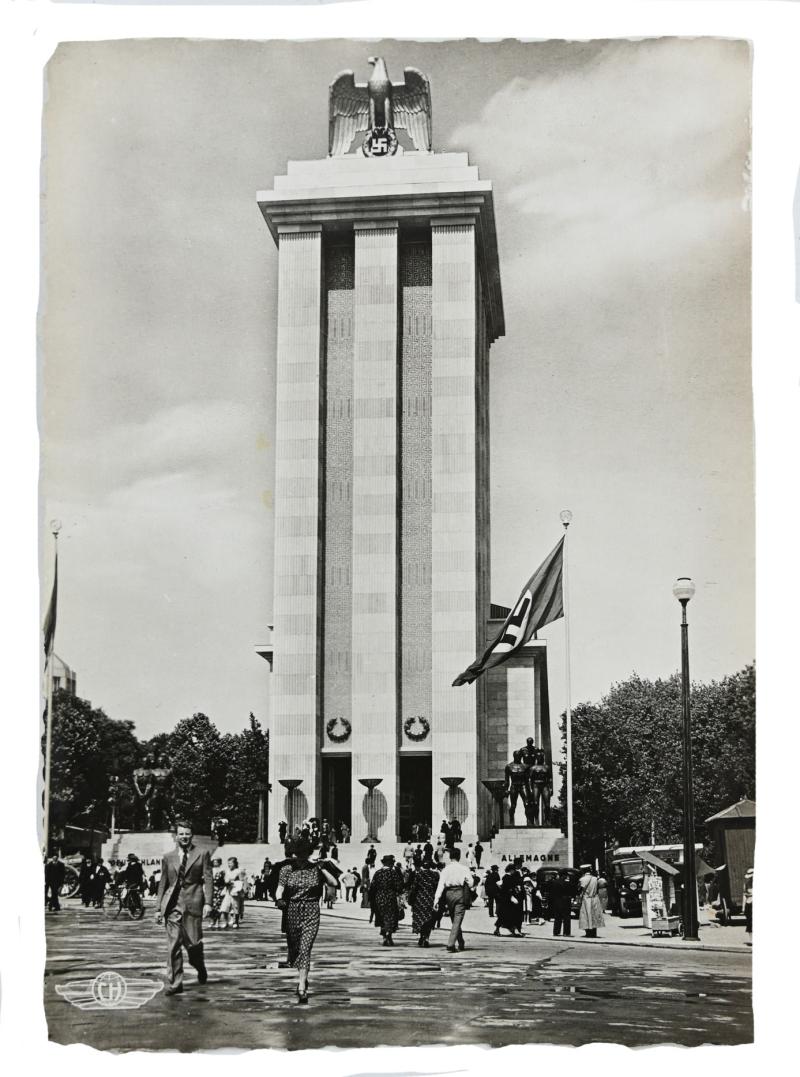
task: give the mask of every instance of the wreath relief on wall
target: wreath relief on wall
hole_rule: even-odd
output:
[[[326,730],[329,739],[335,743],[342,743],[348,740],[352,731],[351,723],[345,718],[341,716],[337,716],[327,721]]]
[[[430,731],[430,724],[424,716],[416,715],[407,718],[404,722],[403,727],[405,734],[411,741],[420,742],[426,739]]]

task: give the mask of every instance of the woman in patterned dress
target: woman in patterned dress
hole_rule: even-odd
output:
[[[380,929],[384,946],[394,946],[392,935],[397,930],[399,919],[398,895],[403,891],[403,877],[394,867],[395,859],[393,855],[388,854],[380,859],[383,867],[377,870],[373,876],[369,891],[370,904],[374,912],[376,926]]]
[[[336,879],[317,864],[309,860],[313,848],[310,841],[301,837],[294,842],[292,862],[281,868],[275,902],[286,910],[286,928],[288,948],[288,965],[298,969],[298,1003],[307,1003],[308,977],[311,951],[318,932],[320,920],[320,902],[325,884],[336,886]]]
[[[429,937],[435,921],[434,898],[439,879],[439,873],[429,864],[423,864],[414,875],[411,885],[409,897],[412,909],[412,931],[419,936],[418,947],[429,947]]]
[[[211,918],[211,929],[219,927],[220,909],[225,893],[225,873],[222,867],[222,858],[215,858],[211,861],[213,877],[213,889]]]

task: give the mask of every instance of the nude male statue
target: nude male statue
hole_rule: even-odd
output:
[[[509,819],[513,821],[518,801],[521,795],[527,820],[530,800],[530,790],[528,782],[528,776],[529,768],[521,761],[522,751],[518,750],[513,753],[513,761],[508,763],[505,768],[506,785],[504,795],[509,798]]]

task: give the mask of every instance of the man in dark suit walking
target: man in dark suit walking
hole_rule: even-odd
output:
[[[500,887],[501,880],[499,874],[499,868],[497,864],[493,864],[490,868],[484,880],[484,890],[490,918],[495,915],[495,907]]]
[[[93,906],[99,908],[103,908],[106,886],[110,884],[112,880],[111,874],[105,864],[102,857],[100,857],[94,870],[93,879]]]
[[[45,897],[49,910],[58,912],[61,908],[59,900],[60,891],[65,879],[66,871],[64,863],[56,853],[51,856],[45,867]]]
[[[562,934],[568,938],[571,934],[571,917],[572,887],[569,877],[563,873],[560,873],[549,882],[547,890],[548,905],[553,917],[553,935],[558,936]]]
[[[197,971],[199,984],[205,984],[208,978],[203,956],[202,921],[210,915],[212,906],[213,882],[210,854],[193,846],[193,826],[184,820],[177,823],[176,839],[178,847],[164,856],[157,895],[157,923],[165,922],[168,945],[168,968],[169,982],[164,994],[172,995],[183,991],[183,948],[185,947],[189,962]]]

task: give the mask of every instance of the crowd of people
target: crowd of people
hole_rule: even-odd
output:
[[[125,860],[104,861],[103,857],[83,856],[77,866],[77,878],[78,894],[83,906],[102,909],[105,905],[107,893],[112,890],[115,894],[135,888],[143,896],[148,890],[155,895],[157,884],[157,874],[152,874],[148,883],[144,868],[137,856],[131,852]],[[65,863],[57,853],[52,853],[45,862],[45,904],[48,910],[54,912],[61,911],[60,897],[66,880],[67,870]]]
[[[194,846],[192,827],[187,821],[177,825],[177,848],[163,858],[161,866],[147,877],[142,864],[132,852],[125,862],[106,863],[85,857],[79,871],[79,891],[83,905],[102,906],[106,888],[111,884],[154,893],[159,921],[165,923],[169,947],[169,995],[183,990],[183,949],[203,984],[207,979],[202,949],[203,921],[215,930],[236,929],[243,923],[246,899],[273,901],[282,912],[282,930],[287,940],[287,957],[278,965],[298,969],[298,1002],[307,1001],[310,957],[319,928],[321,903],[331,909],[339,898],[369,910],[369,923],[374,923],[383,946],[393,947],[400,923],[409,916],[418,948],[430,947],[432,933],[449,919],[446,952],[457,953],[466,949],[462,926],[468,910],[481,900],[495,922],[494,934],[523,937],[523,925],[553,922],[553,934],[570,935],[573,906],[579,904],[579,924],[591,938],[603,924],[605,881],[586,864],[579,875],[571,869],[536,871],[519,862],[481,867],[484,849],[480,841],[459,847],[460,828],[445,820],[434,847],[428,832],[424,841],[407,843],[399,860],[389,852],[380,857],[374,843],[367,848],[362,867],[342,865],[331,829],[307,819],[285,845],[285,859],[273,864],[268,858],[251,878],[233,855],[224,861]],[[58,892],[57,858],[51,858],[46,869],[46,897]]]
[[[349,825],[343,821],[331,825],[328,820],[311,817],[303,821],[300,825],[296,825],[290,834],[288,823],[283,819],[278,826],[279,842],[284,846],[288,840],[296,841],[302,837],[306,840],[310,840],[315,848],[329,849],[339,844],[350,844],[351,832]]]
[[[393,855],[383,856],[378,865],[378,852],[374,844],[368,847],[362,866],[340,864],[338,845],[329,845],[322,833],[305,822],[293,840],[285,843],[288,861],[297,843],[308,843],[318,859],[328,859],[335,869],[333,882],[327,882],[320,898],[330,910],[339,899],[371,910],[370,921],[394,923],[388,895],[393,894],[400,920],[410,908],[414,933],[419,935],[419,946],[427,945],[432,927],[440,925],[445,905],[438,897],[436,915],[427,907],[436,895],[439,876],[450,862],[456,861],[469,876],[470,902],[481,901],[495,921],[495,935],[506,933],[520,938],[524,924],[541,925],[552,919],[554,934],[570,934],[571,912],[581,888],[574,872],[548,873],[546,880],[523,864],[507,864],[501,874],[499,864],[481,867],[484,848],[480,842],[469,843],[463,850],[453,843],[452,831],[439,833],[435,847],[430,841],[407,843],[398,862]],[[282,862],[275,864],[267,857],[259,871],[249,874],[233,856],[211,860],[212,896],[209,926],[213,930],[238,929],[244,921],[246,901],[275,901]],[[135,853],[129,853],[126,861],[105,861],[101,858],[84,857],[79,867],[78,883],[80,900],[85,907],[103,908],[109,886],[117,893],[123,888],[135,888],[144,896],[157,897],[162,867],[157,864],[148,875]],[[602,914],[608,905],[606,885],[602,875],[593,882],[587,878],[583,884],[586,910],[580,925],[591,935],[602,923]],[[60,910],[59,893],[64,880],[64,863],[54,855],[45,866],[45,903],[52,911]],[[393,930],[383,930],[382,936],[391,946]]]
[[[321,901],[330,907],[338,894],[347,902],[361,902],[379,933],[382,946],[393,947],[399,926],[410,910],[412,932],[419,948],[429,947],[432,933],[446,916],[450,923],[446,949],[450,954],[466,950],[462,927],[466,913],[480,899],[495,919],[495,936],[524,937],[523,924],[543,924],[552,919],[554,935],[570,935],[573,910],[577,905],[579,924],[588,937],[596,937],[598,928],[603,926],[607,895],[606,880],[587,864],[578,873],[570,869],[536,872],[521,863],[507,863],[501,873],[498,863],[481,871],[482,845],[470,844],[464,854],[458,845],[445,843],[443,836],[435,848],[430,842],[405,845],[401,862],[390,852],[379,858],[375,846],[370,844],[362,867],[342,868],[335,857],[314,856],[315,846],[306,834],[286,846],[287,859],[278,869],[274,898],[284,914],[282,928],[287,937],[288,955],[280,966],[298,968],[298,1001],[306,1002],[311,951],[319,929]],[[266,886],[269,895],[275,867],[270,865]]]

